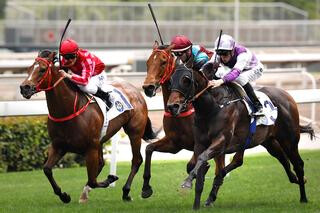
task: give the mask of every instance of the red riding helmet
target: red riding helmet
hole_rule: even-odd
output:
[[[61,47],[60,51],[62,55],[73,53],[77,53],[78,49],[79,51],[79,47],[77,43],[77,42],[71,39],[67,39],[65,40],[61,43]]]
[[[172,50],[174,52],[181,52],[186,50],[191,47],[192,43],[186,36],[182,35],[178,35],[173,38],[172,38],[171,42],[171,46],[173,44],[175,45]]]

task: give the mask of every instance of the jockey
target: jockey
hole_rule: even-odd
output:
[[[203,46],[199,45],[193,45],[192,43],[186,36],[182,35],[178,35],[174,37],[173,37],[170,44],[175,46],[172,49],[173,54],[180,60],[180,63],[182,63],[186,65],[186,67],[199,71],[202,66],[210,59],[213,54],[214,53],[204,48]]]
[[[87,50],[79,48],[78,43],[71,39],[68,39],[63,41],[61,45],[60,54],[62,55],[61,66],[63,69],[60,70],[63,76],[69,79],[76,84],[77,84],[81,91],[92,94],[102,99],[106,104],[109,109],[112,107],[112,102],[110,101],[110,97],[109,93],[101,90],[101,87],[105,82],[107,78],[105,71],[105,64],[97,57],[91,53]],[[65,73],[64,69],[68,69],[69,71]]]
[[[263,65],[250,50],[236,43],[234,39],[229,35],[223,34],[220,40],[220,44],[218,44],[219,38],[216,39],[215,44],[215,52],[217,55],[217,59],[218,60],[214,61],[215,57],[212,57],[211,59],[203,68],[211,63],[211,67],[216,67],[220,64],[224,69],[219,68],[215,76],[221,79],[209,81],[214,87],[219,86],[223,83],[234,81],[240,84],[244,89],[254,106],[255,111],[252,115],[256,116],[260,116],[264,114],[262,105],[259,101],[250,83],[248,83],[257,79],[262,76],[263,70]]]

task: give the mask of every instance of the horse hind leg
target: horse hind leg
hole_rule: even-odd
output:
[[[58,150],[50,146],[48,152],[48,158],[44,166],[43,170],[51,185],[56,195],[59,196],[60,200],[65,203],[69,203],[71,201],[71,197],[65,192],[62,192],[60,187],[58,185],[53,177],[52,169],[53,167],[65,154],[66,153],[61,150]]]
[[[304,175],[304,163],[299,154],[298,149],[298,143],[296,142],[289,141],[286,143],[281,143],[279,142],[281,146],[285,152],[293,166],[293,168],[297,176],[298,180],[299,187],[300,193],[300,202],[304,203],[308,202],[305,190],[305,183],[306,183]]]
[[[143,130],[139,131],[135,128],[130,131],[129,130],[128,128],[124,128],[125,131],[129,137],[132,151],[133,158],[132,156],[131,170],[128,177],[126,182],[122,189],[123,193],[122,197],[123,201],[131,201],[132,199],[129,194],[130,192],[131,186],[133,179],[138,171],[143,161],[143,160],[142,156],[140,152],[141,144],[141,139],[143,134]]]
[[[269,139],[271,140],[266,141],[262,144],[267,150],[269,154],[278,159],[278,160],[282,165],[288,177],[290,182],[293,183],[299,184],[297,177],[292,171],[290,167],[290,163],[289,160],[277,140],[273,139]]]

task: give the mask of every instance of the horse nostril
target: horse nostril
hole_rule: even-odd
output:
[[[29,85],[21,85],[20,87],[20,91],[27,91],[31,89],[31,86]]]
[[[148,97],[152,97],[155,93],[155,89],[156,89],[155,85],[143,85],[142,88],[143,88],[145,93]]]
[[[169,111],[173,114],[176,115],[178,112],[179,108],[179,104],[171,104],[167,106]]]

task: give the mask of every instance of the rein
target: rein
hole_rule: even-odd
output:
[[[40,61],[46,64],[47,65],[47,69],[45,73],[36,86],[36,89],[38,92],[43,91],[47,91],[51,90],[57,86],[65,77],[61,76],[52,86],[50,86],[52,81],[52,72],[53,62],[40,57],[37,57],[36,60],[38,62]],[[53,117],[49,112],[48,117],[49,119],[55,122],[62,122],[70,120],[84,112],[92,100],[93,99],[93,95],[88,101],[88,102],[77,111],[76,112],[76,107],[78,100],[78,93],[76,90],[76,94],[73,107],[73,114],[71,114],[65,117],[59,118]],[[48,77],[48,87],[43,89],[40,88],[40,86],[47,77]]]

